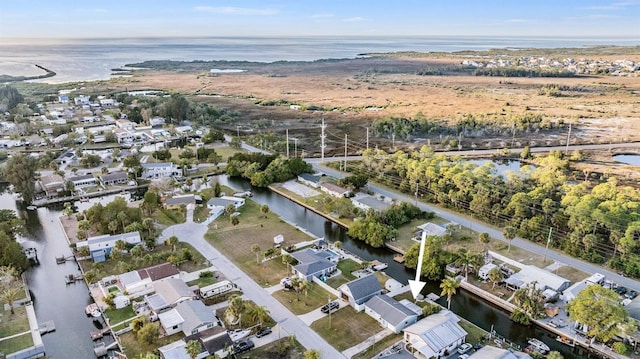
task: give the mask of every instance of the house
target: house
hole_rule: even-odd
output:
[[[207,207],[210,209],[215,209],[218,207],[226,208],[229,204],[233,204],[236,209],[238,209],[245,204],[245,199],[236,197],[226,196],[220,197],[214,197],[210,199],[207,203]]]
[[[64,178],[62,176],[55,174],[50,175],[42,176],[39,181],[39,185],[44,192],[47,197],[53,197],[57,196],[60,192],[64,190],[65,182]]]
[[[104,174],[99,176],[100,183],[104,186],[110,186],[120,184],[125,184],[129,181],[128,174],[125,172],[114,172],[112,173]]]
[[[192,131],[193,133],[193,128],[190,126],[177,126],[176,125],[175,130],[178,135],[183,135],[190,134]]]
[[[76,189],[80,188],[96,186],[97,184],[96,179],[93,175],[89,174],[85,175],[75,176],[68,179],[68,182],[74,183],[73,184]]]
[[[150,120],[150,125],[153,127],[161,127],[164,125],[165,121],[165,119],[161,117],[155,117],[151,119]]]
[[[320,184],[320,189],[324,192],[334,197],[340,198],[341,197],[346,197],[350,196],[351,192],[349,190],[332,183],[326,182],[322,182],[324,183]]]
[[[364,306],[364,312],[380,323],[383,328],[387,328],[393,331],[397,334],[401,332],[406,327],[416,322],[419,314],[417,314],[396,300],[386,295],[376,295],[367,301]]]
[[[191,205],[196,203],[196,197],[200,197],[192,194],[187,194],[189,195],[184,195],[176,196],[169,198],[165,198],[163,205],[165,209],[174,209],[179,208],[183,205]]]
[[[94,262],[100,262],[105,261],[115,246],[116,241],[121,240],[130,245],[135,245],[142,242],[139,232],[136,231],[122,234],[94,236],[89,238],[85,241],[76,243],[78,248],[88,245],[90,254]]]
[[[163,162],[161,163],[145,163],[141,165],[143,170],[141,177],[146,179],[161,178],[167,178],[177,176],[181,176],[182,172],[179,167],[170,162]]]
[[[561,292],[568,288],[571,284],[569,280],[541,268],[531,265],[523,265],[519,272],[515,273],[504,281],[507,286],[515,290],[525,287],[531,283],[536,282],[536,288],[543,290],[551,289],[557,292]]]
[[[216,326],[205,330],[192,335],[185,337],[185,341],[188,342],[191,340],[199,340],[206,351],[208,355],[215,356],[216,354],[221,358],[227,357],[228,353],[227,350],[232,350],[233,342],[226,329],[220,326]]]
[[[100,106],[104,108],[111,108],[115,107],[115,100],[113,99],[100,99],[99,102]]]
[[[382,288],[376,276],[371,274],[341,285],[338,289],[339,297],[346,301],[348,301],[351,306],[358,311],[364,310],[364,304],[373,297],[382,293]]]
[[[158,318],[164,331],[168,336],[182,331],[186,335],[192,335],[210,328],[216,326],[218,322],[213,309],[206,306],[200,300],[189,300],[180,303],[174,308],[168,311],[158,314]]]
[[[293,267],[294,274],[303,279],[308,280],[312,280],[313,277],[321,278],[329,275],[337,269],[337,264],[321,256],[317,255],[317,252],[312,249],[303,250],[291,253],[291,256],[295,258],[299,263]]]
[[[152,293],[154,290],[152,282],[166,278],[179,278],[179,271],[177,267],[168,262],[137,270],[132,271],[119,275],[118,279],[124,291],[128,292],[130,296],[135,297],[146,294]]]
[[[135,123],[126,119],[118,119],[114,121],[117,128],[128,131],[134,131],[135,129]]]
[[[145,297],[145,301],[154,313],[158,313],[174,307],[178,304],[184,301],[195,299],[196,296],[193,290],[188,287],[184,281],[178,278],[172,278],[170,277],[153,282],[152,285],[155,291],[155,294]]]
[[[422,234],[426,232],[427,237],[432,236],[442,236],[447,233],[446,232],[447,230],[443,227],[430,222],[426,223],[416,227],[420,231],[417,235],[417,237],[421,238]]]
[[[320,179],[319,177],[312,174],[307,173],[303,173],[297,176],[297,180],[301,183],[311,187],[318,188],[320,187]]]
[[[504,349],[489,345],[487,345],[472,353],[469,357],[469,359],[529,359],[532,357],[527,354],[522,352],[515,351],[511,349]]]
[[[377,212],[381,212],[389,208],[391,205],[372,196],[364,195],[365,196],[360,196],[352,198],[351,200],[353,204],[356,208],[359,208],[364,211],[373,210]]]
[[[67,104],[69,101],[69,96],[66,94],[62,94],[58,96],[58,101],[63,104]]]
[[[136,137],[134,133],[128,130],[119,128],[114,131],[117,141],[120,144],[125,144],[132,143],[134,142]]]
[[[74,102],[76,106],[89,105],[90,103],[90,96],[84,95],[76,95],[78,96],[74,97]]]
[[[497,264],[491,263],[487,263],[479,268],[478,273],[478,277],[483,280],[487,280],[489,278],[489,274],[494,268],[498,268]]]
[[[446,355],[445,353],[452,353],[460,344],[464,343],[467,333],[458,323],[459,319],[450,311],[443,310],[439,313],[431,315],[411,325],[404,329],[404,339],[405,347],[417,358],[423,358],[442,357]]]

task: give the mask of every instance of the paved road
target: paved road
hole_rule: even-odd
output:
[[[511,245],[517,247],[542,255],[546,254],[548,258],[590,274],[595,273],[601,273],[610,279],[617,283],[640,292],[640,282],[630,278],[622,276],[605,268],[569,256],[551,249],[547,251],[545,247],[524,239],[517,238],[512,241]],[[506,242],[501,229],[482,222],[475,218],[433,205],[423,203],[419,201],[418,205],[422,210],[435,212],[441,217],[451,222],[455,222],[479,232],[487,232],[492,238]],[[379,186],[368,184],[369,189],[388,198],[395,198],[402,201],[410,203],[415,203],[415,198],[407,195],[398,193]],[[337,178],[345,177],[343,173],[324,166],[314,163],[314,169],[326,173]]]
[[[166,228],[162,233],[161,240],[175,234],[180,241],[188,243],[198,250],[219,270],[230,280],[239,286],[247,299],[251,300],[257,304],[268,308],[272,317],[282,328],[282,336],[295,335],[297,340],[306,348],[319,349],[324,359],[344,358],[344,355],[330,345],[306,324],[255,282],[233,263],[207,242],[203,237],[207,230],[207,225],[193,223],[183,223]]]

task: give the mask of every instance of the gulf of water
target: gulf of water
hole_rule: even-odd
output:
[[[389,37],[379,36],[375,37],[247,37],[133,38],[69,39],[0,39],[0,74],[17,75],[33,75],[43,73],[32,65],[36,63],[58,73],[55,77],[38,81],[53,83],[107,79],[111,73],[111,69],[146,60],[179,60],[184,61],[203,60],[254,61],[262,62],[287,61],[309,61],[321,59],[353,58],[365,53],[410,51],[427,52],[449,52],[465,50],[483,50],[495,48],[538,48],[579,47],[601,45],[616,45],[627,46],[640,44],[640,38],[567,38],[545,37],[465,37],[442,36],[438,37]]]

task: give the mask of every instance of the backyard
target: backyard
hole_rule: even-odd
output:
[[[152,344],[141,341],[138,341],[134,332],[130,331],[119,336],[120,341],[128,358],[136,358],[140,355],[156,351],[155,350],[159,347],[166,345],[183,338],[184,334],[180,332],[169,336],[165,336],[157,339]]]
[[[335,295],[330,294],[317,284],[310,282],[306,291],[306,293],[302,293],[296,294],[296,292],[292,290],[287,291],[285,290],[280,290],[273,293],[273,297],[279,301],[292,312],[296,315],[304,314],[316,309],[327,303],[329,297],[332,300],[336,299]]]
[[[292,359],[304,359],[304,353],[306,349],[293,337],[285,337],[257,348],[253,349],[247,353],[243,353],[242,358],[261,359],[279,359],[283,358]]]
[[[377,333],[383,330],[379,323],[369,316],[363,313],[357,313],[352,307],[348,306],[343,308],[312,323],[311,328],[315,331],[329,343],[338,350],[342,351],[360,343]]]

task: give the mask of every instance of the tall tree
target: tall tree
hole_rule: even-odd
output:
[[[510,252],[511,242],[516,236],[517,234],[517,228],[513,226],[509,225],[504,228],[503,234],[505,238],[508,242],[508,252]]]
[[[172,247],[172,251],[174,252],[176,251],[176,247],[179,242],[179,240],[177,236],[173,235],[166,239],[166,245],[168,245]]]
[[[482,234],[481,232],[478,238],[481,244],[483,244],[483,246],[485,253],[487,250],[487,246],[490,242],[490,238],[491,239],[488,233],[484,232]]]
[[[268,214],[270,210],[268,205],[264,204],[260,207],[260,210],[262,214],[263,214],[266,219]]]
[[[261,250],[260,246],[256,243],[251,246],[251,251],[255,253],[256,255],[256,264],[258,264],[260,263],[259,258],[259,254]]]
[[[503,277],[501,269],[499,267],[495,267],[490,270],[488,274],[488,278],[492,283],[492,291],[495,287],[495,285],[503,280]]]
[[[19,274],[14,267],[0,267],[0,300],[6,303],[10,307],[10,311],[13,316],[14,313],[14,309],[13,305],[15,301],[24,291],[23,283],[19,276]]]
[[[185,349],[187,353],[191,359],[196,359],[198,356],[202,351],[202,346],[199,340],[191,340],[186,343]]]
[[[321,354],[319,350],[315,349],[308,349],[303,353],[304,359],[319,359],[321,358]]]
[[[4,167],[3,171],[5,178],[14,186],[14,191],[20,194],[25,203],[30,204],[33,200],[35,193],[35,183],[38,178],[37,170],[39,166],[38,161],[36,158],[21,152],[17,152],[7,162]]]
[[[270,312],[265,306],[261,306],[255,305],[249,310],[248,314],[251,320],[257,322],[260,327],[262,327],[263,323],[270,317]]]
[[[450,309],[450,305],[452,296],[456,294],[457,290],[457,288],[461,285],[454,279],[450,278],[446,278],[441,282],[440,287],[442,290],[441,295],[446,295],[447,297],[447,304],[448,304],[447,308]]]
[[[607,342],[619,332],[620,328],[619,324],[624,323],[629,315],[623,308],[619,301],[619,296],[613,291],[598,285],[590,285],[581,291],[574,300],[570,301],[567,305],[570,318],[588,329],[587,336],[594,337],[601,342]]]

